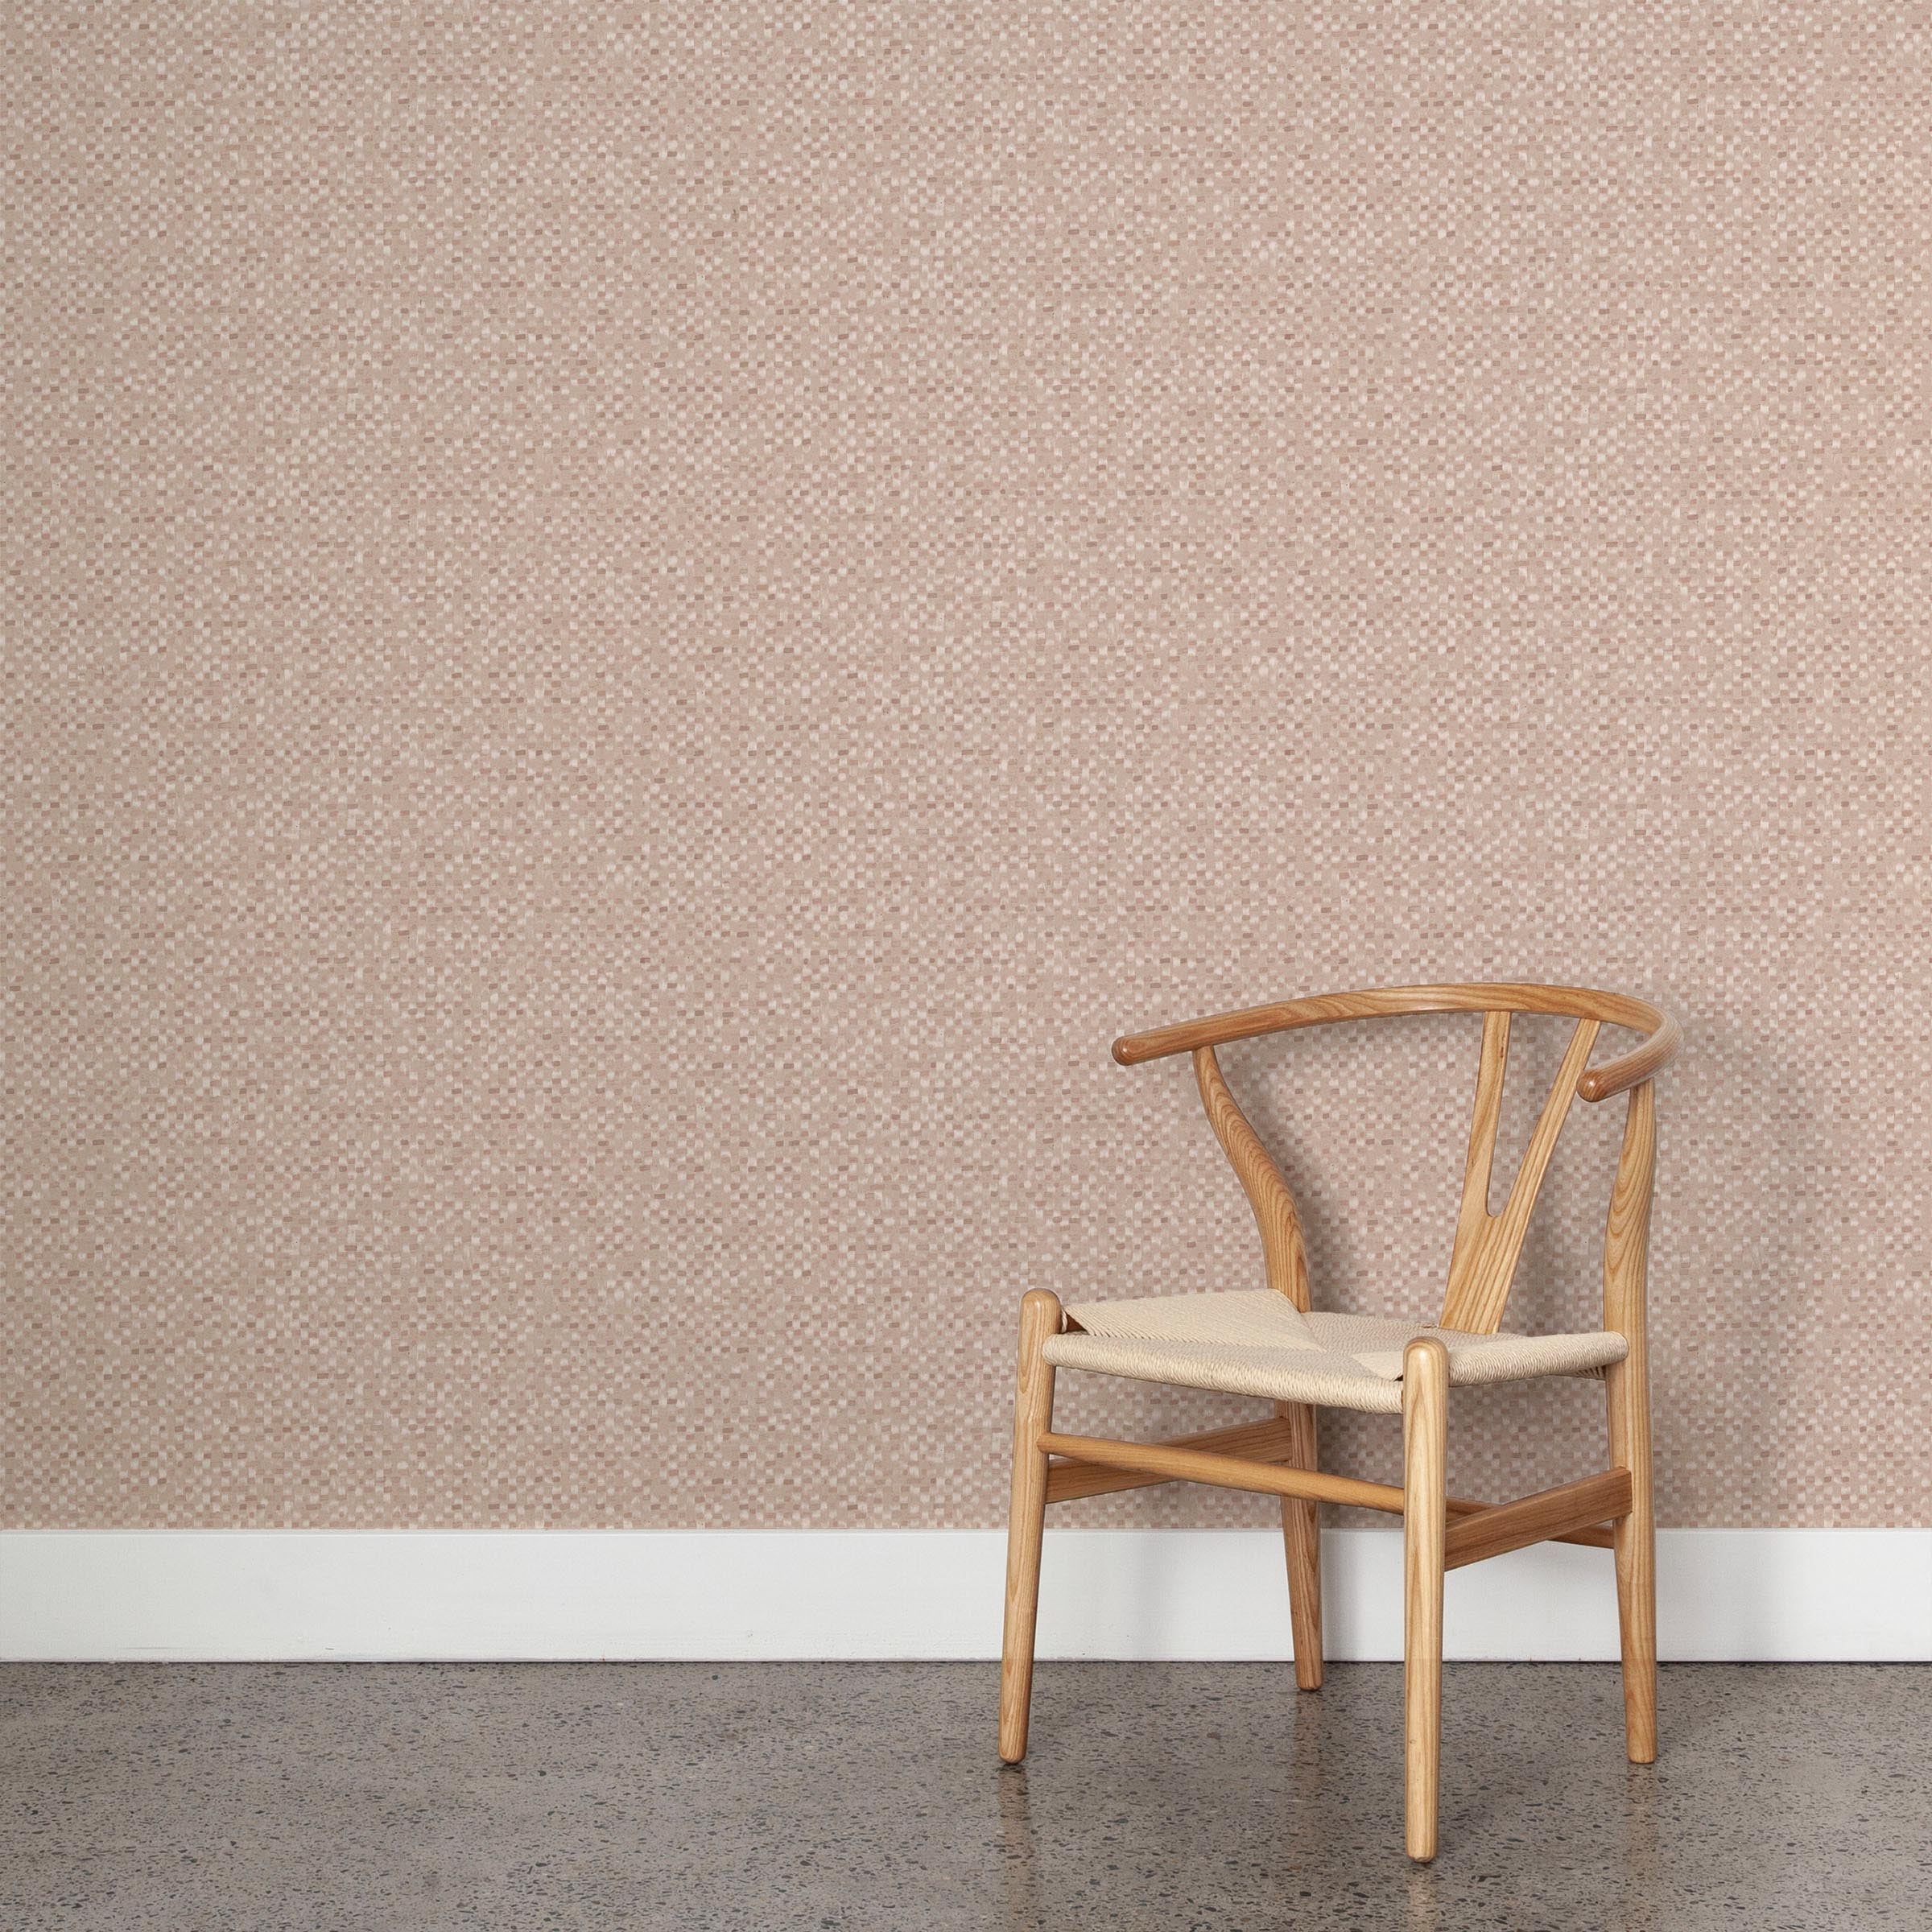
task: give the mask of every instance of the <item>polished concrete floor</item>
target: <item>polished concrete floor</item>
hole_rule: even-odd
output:
[[[1080,1927],[1229,1932],[1293,1926],[1538,1928],[1923,1928],[1932,1922],[1932,1668],[1678,1666],[1662,1674],[1663,1757],[1653,1769],[1623,1761],[1617,1674],[1604,1666],[1458,1665],[1446,1671],[1443,1856],[1424,1871],[1402,1855],[1397,1669],[1340,1666],[1319,1696],[1301,1696],[1278,1666],[1042,1665],[1028,1767],[1002,1770],[991,1748],[996,1671],[984,1665],[15,1666],[0,1667],[0,1926],[126,1929],[602,1927],[913,1932]]]

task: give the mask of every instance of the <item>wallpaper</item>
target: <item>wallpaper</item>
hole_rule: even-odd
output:
[[[1116,1034],[1271,997],[1421,979],[1537,978],[1638,993],[1680,1018],[1687,1049],[1662,1082],[1652,1305],[1660,1514],[1665,1524],[1906,1524],[1932,1517],[1932,27],[1919,10],[1859,4],[1302,5],[60,6],[27,0],[2,16],[0,987],[0,1521],[11,1525],[992,1525],[1003,1521],[1018,1300],[1258,1286],[1259,1244],[1181,1063],[1113,1066]],[[1224,1062],[1301,1199],[1319,1306],[1433,1316],[1445,1282],[1480,1022],[1431,1017],[1256,1042]],[[1591,1327],[1621,1102],[1576,1107],[1526,1251],[1512,1324]],[[1451,1485],[1497,1497],[1601,1466],[1600,1388],[1459,1391],[1450,1420]],[[1174,1434],[1258,1413],[1255,1404],[1063,1376],[1063,1426]],[[1069,1507],[1067,1522],[1266,1522],[1264,1501],[1167,1488]],[[1561,1041],[1523,1025],[1503,1138],[1518,1147]],[[1394,1423],[1327,1417],[1331,1465],[1393,1476]]]

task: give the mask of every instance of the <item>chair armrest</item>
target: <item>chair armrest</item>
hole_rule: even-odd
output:
[[[1637,1047],[1618,1058],[1585,1071],[1578,1083],[1577,1092],[1586,1102],[1597,1102],[1627,1091],[1653,1078],[1675,1058],[1682,1045],[1682,1030],[1672,1018],[1659,1013],[1657,1030]]]

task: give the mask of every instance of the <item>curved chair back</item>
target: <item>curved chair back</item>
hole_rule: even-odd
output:
[[[1246,1193],[1260,1230],[1269,1282],[1304,1311],[1310,1306],[1307,1258],[1298,1217],[1286,1183],[1231,1093],[1216,1057],[1220,1045],[1312,1026],[1423,1013],[1480,1012],[1484,1025],[1463,1185],[1440,1327],[1490,1333],[1500,1327],[1533,1208],[1574,1097],[1595,1103],[1626,1091],[1631,1096],[1606,1239],[1606,1276],[1633,1232],[1618,1217],[1648,1213],[1654,1153],[1653,1076],[1675,1056],[1682,1040],[1678,1026],[1655,1006],[1630,997],[1583,989],[1515,983],[1458,983],[1322,995],[1212,1017],[1117,1039],[1114,1059],[1125,1066],[1185,1052],[1191,1055],[1206,1113]],[[1490,1212],[1491,1179],[1513,1014],[1518,1012],[1575,1018],[1571,1039],[1501,1210]],[[1637,1046],[1596,1068],[1588,1064],[1600,1027],[1608,1023],[1643,1034]]]

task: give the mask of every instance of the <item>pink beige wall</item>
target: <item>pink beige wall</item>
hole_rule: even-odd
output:
[[[1690,1042],[1666,1083],[1653,1282],[1662,1515],[1670,1524],[1892,1524],[1932,1514],[1932,33],[1916,10],[1867,5],[258,7],[62,8],[29,1],[0,27],[4,114],[4,1183],[0,1520],[14,1525],[989,1525],[1001,1520],[1014,1304],[1027,1286],[1137,1294],[1260,1280],[1253,1233],[1178,1062],[1123,1072],[1106,1055],[1116,1031],[1290,993],[1431,976],[1575,979],[1661,1000]],[[1228,1061],[1303,1195],[1319,1297],[1356,1308],[1433,1311],[1446,1268],[1476,1023],[1445,1019],[1265,1043]],[[1451,1458],[1462,1487],[1500,1492],[1593,1466],[1601,1401],[1588,1386],[1459,1396]],[[1524,1325],[1588,1320],[1618,1105],[1578,1111],[1514,1305]],[[1075,1422],[1174,1430],[1245,1407],[1068,1382]],[[1251,1501],[1162,1492],[1090,1505],[1089,1521],[1265,1520]],[[1395,1438],[1384,1421],[1330,1428],[1337,1459],[1388,1472]]]

